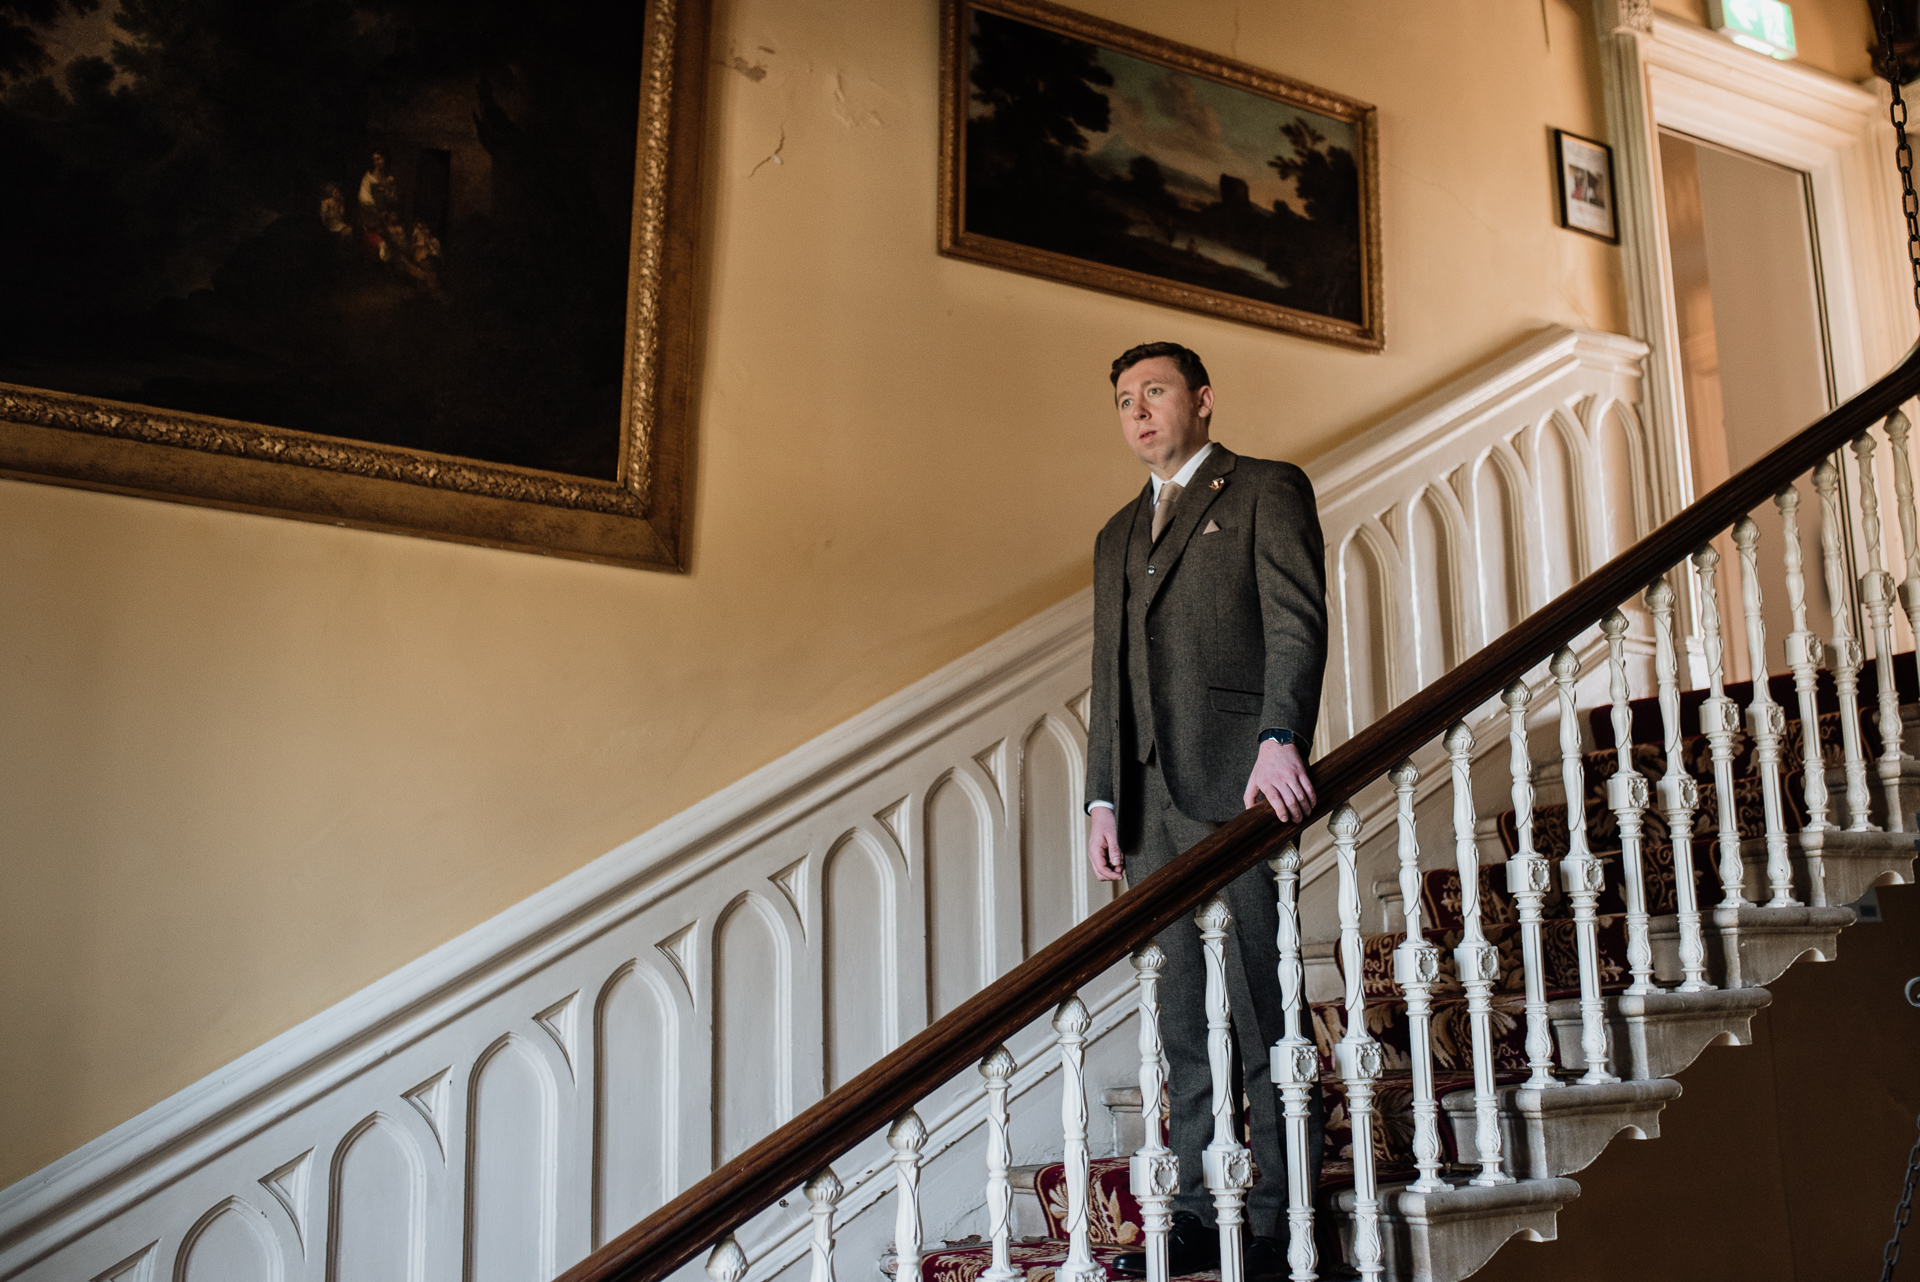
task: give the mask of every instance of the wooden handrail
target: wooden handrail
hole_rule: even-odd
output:
[[[1920,346],[1914,347],[1893,371],[1706,495],[1534,614],[1329,754],[1312,769],[1319,801],[1306,821],[1282,824],[1266,806],[1248,810],[719,1169],[561,1275],[557,1282],[656,1282],[675,1270],[869,1136],[1169,924],[1193,912],[1202,901],[1505,687],[1814,465],[1920,391]]]

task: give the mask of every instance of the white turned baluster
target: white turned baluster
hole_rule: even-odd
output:
[[[748,1267],[748,1261],[734,1236],[730,1234],[714,1247],[705,1265],[705,1271],[713,1282],[742,1282]]]
[[[918,1282],[922,1255],[922,1223],[918,1198],[921,1151],[928,1136],[925,1126],[914,1111],[910,1110],[895,1120],[886,1138],[894,1151],[897,1193],[895,1237],[898,1264],[894,1282]]]
[[[1463,937],[1454,953],[1458,975],[1467,993],[1475,1082],[1475,1143],[1482,1169],[1470,1182],[1477,1186],[1503,1185],[1514,1181],[1502,1169],[1502,1152],[1491,1038],[1491,988],[1498,975],[1498,950],[1486,940],[1481,920],[1478,851],[1474,831],[1476,824],[1470,773],[1471,733],[1464,722],[1455,722],[1443,742],[1450,758],[1456,867],[1460,884]]]
[[[1062,1117],[1068,1204],[1069,1255],[1057,1274],[1058,1282],[1105,1282],[1105,1271],[1091,1257],[1088,1224],[1088,1202],[1090,1173],[1084,1069],[1085,1035],[1091,1023],[1088,1011],[1077,994],[1062,1002],[1056,1010],[1052,1024],[1058,1035],[1062,1067]]]
[[[1829,663],[1834,676],[1841,732],[1849,831],[1875,831],[1869,817],[1870,798],[1859,722],[1858,675],[1863,663],[1862,645],[1851,635],[1850,589],[1843,558],[1842,539],[1844,528],[1839,507],[1840,470],[1830,457],[1817,464],[1812,477],[1822,505],[1822,543],[1825,580],[1832,609],[1834,630]]]
[[[1673,633],[1674,591],[1664,575],[1650,585],[1645,596],[1655,621],[1658,700],[1662,715],[1666,768],[1658,785],[1660,802],[1668,824],[1674,870],[1679,950],[1683,979],[1676,991],[1695,992],[1714,988],[1705,976],[1705,952],[1692,863],[1691,837],[1694,813],[1698,805],[1698,785],[1684,769],[1680,720],[1677,653]]]
[[[1887,419],[1886,428],[1891,442],[1898,517],[1906,556],[1906,576],[1899,586],[1899,597],[1908,617],[1913,636],[1920,641],[1920,530],[1916,530],[1916,518],[1913,479],[1907,447],[1909,424],[1903,412],[1896,410]],[[1915,645],[1915,663],[1920,665],[1920,644]]]
[[[1861,500],[1861,522],[1866,545],[1868,567],[1859,581],[1862,601],[1875,644],[1878,703],[1877,726],[1882,738],[1882,750],[1875,762],[1886,805],[1886,831],[1905,832],[1900,796],[1901,746],[1902,731],[1898,697],[1892,665],[1893,654],[1892,611],[1894,592],[1893,577],[1882,568],[1882,528],[1878,507],[1877,483],[1873,465],[1874,444],[1870,433],[1862,432],[1851,442],[1858,464]]]
[[[1506,869],[1508,889],[1514,895],[1519,912],[1525,993],[1526,1045],[1530,1074],[1526,1086],[1531,1089],[1547,1089],[1563,1085],[1553,1075],[1553,1047],[1545,981],[1543,938],[1543,898],[1551,886],[1549,862],[1538,855],[1533,838],[1535,800],[1526,719],[1531,692],[1524,680],[1515,680],[1502,695],[1509,717],[1511,792],[1518,841]]]
[[[1742,888],[1744,871],[1739,849],[1740,839],[1734,795],[1733,756],[1740,721],[1737,707],[1724,693],[1724,656],[1715,576],[1719,560],[1719,552],[1708,544],[1697,551],[1693,558],[1700,594],[1704,657],[1709,673],[1709,696],[1700,707],[1701,726],[1709,741],[1713,765],[1719,829],[1717,866],[1723,892],[1720,908],[1733,909],[1747,905]]]
[[[1562,777],[1566,798],[1569,851],[1561,864],[1563,883],[1573,902],[1580,985],[1581,1044],[1587,1067],[1580,1083],[1597,1084],[1618,1080],[1607,1070],[1608,1050],[1604,1006],[1600,990],[1596,903],[1604,883],[1604,868],[1591,854],[1586,833],[1584,809],[1585,787],[1575,687],[1580,668],[1572,649],[1563,646],[1555,655],[1549,667],[1558,688]]]
[[[834,1282],[833,1253],[834,1248],[833,1221],[835,1206],[844,1191],[841,1183],[829,1166],[815,1174],[804,1187],[804,1194],[809,1204],[812,1221],[811,1264],[811,1282]]]
[[[1011,1155],[1008,1108],[1010,1080],[1017,1063],[1003,1044],[993,1048],[980,1062],[979,1069],[985,1083],[988,1131],[987,1168],[987,1206],[992,1256],[990,1267],[980,1275],[983,1282],[1013,1282],[1025,1275],[1011,1266],[1010,1255],[1012,1194],[1010,1180]]]
[[[1821,834],[1832,827],[1828,819],[1829,794],[1826,786],[1817,701],[1817,670],[1823,654],[1820,639],[1807,628],[1805,582],[1797,514],[1800,499],[1796,487],[1790,485],[1777,492],[1774,500],[1783,522],[1785,576],[1792,629],[1785,640],[1785,654],[1793,677],[1798,711],[1803,732],[1802,786],[1808,817],[1800,838],[1807,867],[1809,904],[1826,906]]]
[[[1645,900],[1641,845],[1644,814],[1650,797],[1647,779],[1634,767],[1629,686],[1624,645],[1628,621],[1622,610],[1611,611],[1601,625],[1609,650],[1611,717],[1618,762],[1617,770],[1607,781],[1609,807],[1615,816],[1622,845],[1622,864],[1625,893],[1628,962],[1631,980],[1626,992],[1638,995],[1658,991],[1653,981],[1651,942]]]
[[[1289,841],[1269,865],[1276,876],[1278,974],[1283,1000],[1283,1038],[1270,1050],[1271,1073],[1281,1096],[1285,1128],[1288,1181],[1289,1270],[1292,1282],[1313,1282],[1317,1260],[1314,1242],[1309,1137],[1310,1095],[1318,1079],[1319,1060],[1314,1044],[1302,1034],[1303,976],[1297,903],[1300,856],[1297,844]]]
[[[1205,1001],[1208,1025],[1208,1051],[1211,1074],[1214,1135],[1202,1155],[1204,1185],[1213,1196],[1221,1249],[1220,1282],[1244,1282],[1242,1235],[1246,1191],[1252,1184],[1250,1152],[1234,1137],[1232,1122],[1233,1088],[1231,1069],[1231,1021],[1223,943],[1233,918],[1224,899],[1215,894],[1194,917],[1201,936],[1205,966]]]
[[[1333,815],[1328,826],[1334,838],[1337,860],[1341,960],[1345,984],[1346,1029],[1335,1049],[1336,1063],[1346,1086],[1354,1172],[1352,1264],[1362,1278],[1378,1278],[1383,1274],[1378,1198],[1373,1151],[1375,1085],[1383,1066],[1380,1046],[1366,1031],[1360,901],[1356,861],[1356,845],[1361,825],[1356,811],[1344,803]]]
[[[1141,1209],[1148,1282],[1168,1282],[1168,1233],[1171,1223],[1171,1201],[1178,1192],[1178,1159],[1164,1143],[1160,1117],[1163,1094],[1162,1041],[1158,1025],[1157,983],[1167,958],[1159,946],[1151,942],[1132,954],[1138,992],[1138,1047],[1140,1058],[1139,1079],[1143,1125],[1143,1143],[1129,1161],[1131,1189]]]
[[[1418,838],[1415,825],[1414,791],[1420,772],[1411,760],[1403,760],[1391,773],[1397,804],[1399,878],[1406,937],[1395,953],[1396,980],[1406,996],[1413,1083],[1414,1152],[1418,1177],[1411,1187],[1416,1192],[1438,1191],[1448,1187],[1439,1177],[1441,1158],[1437,1102],[1434,1096],[1432,1047],[1430,1042],[1431,990],[1439,971],[1439,949],[1425,940],[1422,933]]]
[[[1781,776],[1781,743],[1785,728],[1785,712],[1771,696],[1766,656],[1765,632],[1758,562],[1759,527],[1748,517],[1742,517],[1733,527],[1733,538],[1741,560],[1742,595],[1754,695],[1748,707],[1748,726],[1755,743],[1756,762],[1761,778],[1770,907],[1796,906],[1791,884],[1792,877],[1785,823]]]

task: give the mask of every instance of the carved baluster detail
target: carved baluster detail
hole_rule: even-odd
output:
[[[997,1045],[980,1061],[979,1070],[985,1084],[988,1137],[987,1166],[987,1207],[992,1257],[989,1267],[981,1276],[983,1282],[1016,1282],[1025,1275],[1012,1266],[1010,1257],[1012,1193],[1010,1179],[1011,1152],[1008,1101],[1011,1077],[1016,1068],[1016,1061],[1004,1045]]]
[[[929,1134],[917,1113],[910,1110],[898,1117],[890,1128],[887,1139],[894,1152],[893,1161],[896,1172],[896,1216],[895,1239],[898,1264],[894,1282],[917,1282],[921,1275],[923,1233],[918,1194],[921,1153]]]
[[[1485,938],[1481,919],[1478,850],[1474,832],[1476,824],[1470,773],[1471,733],[1464,722],[1455,722],[1443,740],[1450,760],[1456,864],[1460,885],[1463,937],[1454,954],[1458,973],[1468,997],[1470,1033],[1474,1066],[1475,1142],[1482,1169],[1470,1182],[1480,1187],[1514,1182],[1502,1169],[1502,1151],[1491,1039],[1491,988],[1498,975],[1498,950]]]
[[[1591,855],[1585,825],[1585,786],[1575,687],[1580,668],[1572,649],[1563,646],[1552,659],[1550,669],[1558,688],[1562,779],[1566,796],[1569,851],[1561,864],[1563,883],[1573,902],[1580,985],[1581,1044],[1587,1067],[1581,1084],[1597,1084],[1618,1080],[1606,1069],[1609,1058],[1604,1006],[1600,990],[1596,904],[1604,883],[1604,867]]]
[[[1432,987],[1438,976],[1440,956],[1438,948],[1424,940],[1422,929],[1418,839],[1415,825],[1414,794],[1419,772],[1412,760],[1403,760],[1391,773],[1397,804],[1399,879],[1406,937],[1394,953],[1395,976],[1406,997],[1412,1067],[1414,1135],[1413,1141],[1417,1178],[1411,1187],[1416,1192],[1440,1191],[1448,1186],[1439,1177],[1442,1155],[1438,1124],[1438,1105],[1434,1095],[1433,1062],[1430,1036]]]
[[[1196,914],[1205,964],[1205,999],[1208,1022],[1208,1049],[1211,1071],[1214,1136],[1202,1155],[1204,1185],[1213,1196],[1221,1250],[1221,1282],[1244,1282],[1242,1231],[1246,1191],[1252,1185],[1251,1154],[1234,1136],[1232,1123],[1233,1087],[1231,1072],[1231,1023],[1223,945],[1233,918],[1224,899],[1216,894]]]
[[[1759,527],[1749,517],[1742,517],[1733,528],[1734,541],[1740,557],[1743,605],[1754,694],[1748,708],[1748,726],[1755,743],[1756,763],[1761,777],[1767,875],[1771,896],[1768,907],[1796,906],[1791,884],[1792,877],[1785,823],[1781,775],[1781,743],[1785,729],[1785,712],[1771,696],[1766,655],[1765,629],[1758,562]]]
[[[1059,1004],[1052,1021],[1058,1037],[1062,1067],[1062,1112],[1065,1177],[1067,1182],[1069,1255],[1057,1273],[1058,1282],[1105,1282],[1104,1269],[1091,1258],[1088,1219],[1090,1161],[1087,1140],[1087,1108],[1084,1075],[1085,1035],[1091,1023],[1089,1013],[1077,993]]]
[[[1797,515],[1800,499],[1796,486],[1788,485],[1777,493],[1774,500],[1783,523],[1785,577],[1792,628],[1785,640],[1785,654],[1793,677],[1803,740],[1802,787],[1809,818],[1799,836],[1807,866],[1809,903],[1825,907],[1823,853],[1824,833],[1832,827],[1828,819],[1829,796],[1826,782],[1817,703],[1817,670],[1822,658],[1822,642],[1807,628],[1805,581]]]
[[[713,1248],[705,1265],[705,1272],[713,1282],[741,1282],[747,1272],[748,1262],[734,1235],[729,1234]]]
[[[833,1253],[834,1248],[833,1225],[835,1206],[845,1190],[835,1174],[830,1167],[821,1169],[804,1187],[804,1194],[809,1204],[812,1223],[811,1254],[811,1282],[834,1282]]]
[[[1683,977],[1677,991],[1693,992],[1713,989],[1705,974],[1705,952],[1692,861],[1692,820],[1698,804],[1698,785],[1684,769],[1677,654],[1673,630],[1675,593],[1664,575],[1650,585],[1645,596],[1655,621],[1657,690],[1662,717],[1666,766],[1658,787],[1659,802],[1667,819],[1674,867],[1679,951]]]
[[[1543,939],[1543,900],[1551,885],[1549,862],[1538,855],[1533,838],[1534,793],[1526,716],[1532,693],[1524,680],[1515,680],[1502,695],[1509,717],[1511,791],[1518,845],[1506,865],[1507,886],[1518,905],[1525,989],[1526,1045],[1530,1076],[1525,1086],[1531,1089],[1548,1089],[1562,1085],[1553,1075],[1554,1059],[1548,1003],[1545,994],[1545,969]]]
[[[1845,790],[1849,831],[1874,831],[1869,815],[1870,798],[1859,719],[1858,675],[1863,663],[1862,647],[1851,633],[1850,586],[1845,567],[1842,541],[1845,530],[1839,507],[1840,469],[1830,456],[1814,467],[1813,480],[1822,505],[1822,543],[1825,580],[1832,609],[1834,631],[1829,659],[1835,683],[1842,741]]]
[[[1150,942],[1132,954],[1138,991],[1138,1046],[1140,1058],[1139,1079],[1144,1132],[1142,1145],[1131,1158],[1129,1169],[1132,1192],[1141,1209],[1148,1282],[1168,1282],[1168,1232],[1171,1222],[1171,1201],[1178,1192],[1178,1158],[1164,1143],[1160,1115],[1164,1081],[1161,1035],[1158,1026],[1157,983],[1167,958],[1158,944]]]
[[[1297,902],[1300,856],[1297,844],[1289,841],[1269,864],[1277,883],[1279,977],[1283,1000],[1283,1038],[1270,1050],[1271,1073],[1280,1094],[1284,1119],[1288,1173],[1288,1260],[1291,1282],[1313,1282],[1317,1261],[1313,1235],[1314,1212],[1311,1197],[1311,1154],[1309,1148],[1309,1114],[1311,1093],[1318,1081],[1319,1060],[1314,1043],[1302,1034],[1303,976]]]
[[[1375,1087],[1382,1068],[1381,1048],[1366,1030],[1360,900],[1355,849],[1362,824],[1352,806],[1343,804],[1332,817],[1328,826],[1334,837],[1339,879],[1338,898],[1341,956],[1345,982],[1346,1029],[1335,1049],[1336,1064],[1346,1086],[1351,1129],[1355,1195],[1351,1262],[1362,1278],[1379,1278],[1383,1272],[1378,1199],[1373,1149]],[[1222,1282],[1230,1282],[1223,1270]]]
[[[1625,892],[1628,962],[1631,980],[1626,992],[1638,995],[1658,991],[1653,981],[1652,955],[1642,862],[1642,830],[1650,793],[1647,780],[1634,766],[1629,684],[1624,645],[1629,620],[1619,609],[1610,612],[1601,626],[1609,649],[1611,723],[1615,739],[1618,767],[1607,782],[1608,804],[1616,819],[1622,845],[1622,870]]]
[[[1860,475],[1861,523],[1865,538],[1868,568],[1860,578],[1861,599],[1874,638],[1878,700],[1877,726],[1883,745],[1875,764],[1885,800],[1887,832],[1905,832],[1901,798],[1902,730],[1897,689],[1892,666],[1894,649],[1891,614],[1895,592],[1892,576],[1882,568],[1882,528],[1878,507],[1877,483],[1873,465],[1874,442],[1869,432],[1861,432],[1852,442]]]
[[[1916,639],[1915,662],[1920,666],[1920,531],[1916,531],[1916,518],[1913,477],[1907,447],[1909,424],[1903,412],[1896,410],[1887,418],[1886,427],[1891,443],[1897,507],[1906,558],[1906,576],[1899,586],[1899,598],[1906,612],[1913,635]]]

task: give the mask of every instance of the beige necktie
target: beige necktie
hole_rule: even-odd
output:
[[[1157,503],[1154,510],[1151,532],[1152,541],[1156,543],[1172,519],[1175,505],[1180,495],[1182,488],[1178,483],[1166,482],[1161,486]]]

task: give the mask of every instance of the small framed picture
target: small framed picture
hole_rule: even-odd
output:
[[[1611,148],[1606,144],[1556,129],[1553,134],[1558,175],[1559,218],[1561,226],[1617,244],[1619,239],[1615,205]]]

